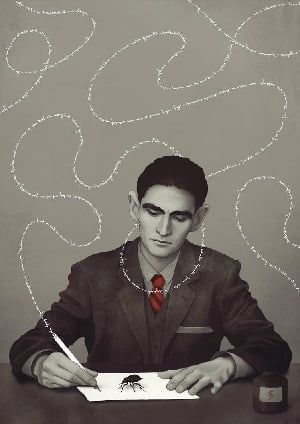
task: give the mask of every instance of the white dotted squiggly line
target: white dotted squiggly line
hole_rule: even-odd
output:
[[[102,119],[94,110],[92,103],[92,91],[95,80],[100,73],[111,60],[128,48],[142,41],[146,42],[146,41],[155,36],[164,35],[174,35],[178,36],[182,39],[183,43],[180,49],[175,52],[161,68],[157,69],[157,85],[163,89],[168,90],[176,90],[183,89],[199,85],[213,78],[219,73],[223,71],[227,63],[229,63],[232,52],[233,45],[235,45],[245,49],[252,53],[268,57],[276,58],[281,57],[286,59],[299,54],[299,50],[286,53],[268,53],[253,49],[246,44],[241,43],[235,39],[243,27],[254,17],[278,7],[295,7],[300,6],[300,2],[296,3],[287,2],[289,3],[276,4],[266,7],[255,12],[249,16],[238,26],[234,35],[232,36],[227,33],[205,12],[191,0],[187,0],[196,10],[196,12],[202,15],[218,32],[222,33],[225,37],[231,41],[228,52],[219,68],[206,77],[199,81],[195,81],[189,84],[182,86],[173,86],[169,87],[161,83],[161,78],[166,67],[170,63],[183,52],[186,45],[186,39],[181,33],[174,31],[169,31],[153,32],[135,40],[118,50],[108,59],[104,62],[90,81],[88,98],[90,106],[90,109],[97,118],[103,122],[109,123],[113,125],[135,122],[144,119],[157,117],[164,113],[168,114],[172,110],[165,110],[160,112],[129,120],[115,121],[112,119]],[[182,106],[193,104],[188,102],[182,105],[173,106],[174,109],[179,111]]]
[[[299,294],[300,291],[295,282],[288,274],[279,267],[267,261],[256,249],[249,241],[242,228],[239,217],[239,206],[241,195],[245,190],[249,184],[253,182],[268,181],[274,181],[282,185],[285,189],[288,194],[289,198],[289,211],[286,216],[283,228],[284,237],[285,241],[293,246],[293,247],[300,248],[300,245],[290,242],[287,233],[287,224],[291,214],[292,209],[294,208],[292,195],[289,187],[285,183],[278,179],[272,176],[259,176],[248,180],[242,187],[242,188],[238,190],[238,194],[237,199],[234,206],[235,207],[236,225],[240,232],[243,239],[252,252],[256,255],[257,259],[263,261],[265,265],[270,267],[281,273],[285,278],[287,278],[297,291]]]
[[[53,50],[48,37],[45,33],[35,29],[21,31],[15,36],[6,50],[5,59],[8,67],[17,74],[33,74],[40,73],[40,75],[31,87],[19,98],[8,106],[2,106],[0,113],[1,114],[10,110],[29,96],[34,88],[39,84],[44,77],[48,69],[53,69],[58,65],[68,60],[81,50],[90,40],[94,34],[96,27],[96,21],[85,12],[80,9],[72,10],[48,11],[34,9],[24,5],[21,1],[16,1],[17,6],[22,7],[32,13],[48,15],[75,14],[80,14],[83,16],[87,16],[91,21],[93,27],[88,36],[86,36],[84,42],[78,47],[61,59],[54,63],[49,64]],[[26,34],[30,34],[31,33],[37,33],[44,37],[48,46],[48,58],[44,63],[44,67],[41,69],[35,69],[28,71],[17,70],[9,63],[9,54],[16,40],[20,37]]]
[[[123,273],[127,280],[131,284],[136,288],[142,291],[149,293],[155,292],[159,292],[163,293],[163,290],[156,289],[150,290],[145,289],[139,285],[132,281],[128,274],[128,270],[124,266],[126,259],[124,255],[125,246],[135,229],[138,228],[138,224],[135,224],[135,228],[132,229],[128,234],[122,246],[120,254],[120,264]],[[186,276],[182,282],[176,284],[172,284],[169,290],[178,289],[183,284],[190,279],[192,275],[194,275],[197,270],[200,266],[203,255],[203,251],[205,246],[204,242],[205,236],[205,231],[206,229],[203,224],[201,226],[202,236],[200,252],[197,262],[191,272]]]
[[[180,111],[182,108],[214,99],[222,95],[228,94],[237,90],[244,89],[251,87],[259,86],[276,89],[283,99],[283,106],[282,108],[283,112],[280,125],[272,137],[270,142],[258,149],[255,153],[251,154],[235,163],[227,165],[222,169],[212,172],[208,177],[224,172],[228,171],[228,170],[244,164],[254,158],[259,156],[276,141],[277,141],[284,126],[284,121],[288,118],[287,111],[288,106],[286,94],[280,86],[270,82],[265,82],[264,80],[261,82],[253,82],[239,85],[234,87],[224,89],[218,92],[196,100],[184,103],[180,105],[173,105],[172,109],[161,110],[161,111],[154,114],[142,116],[138,118],[121,121],[115,121],[103,118],[94,111],[91,101],[91,96],[89,96],[90,106],[93,113],[100,121],[114,125],[121,125],[125,123],[129,123],[140,120],[156,117],[162,114],[168,114],[175,111]],[[92,85],[89,88],[91,94]]]
[[[44,32],[39,31],[36,29],[33,29],[29,30],[25,30],[18,33],[17,34],[12,40],[6,51],[5,59],[8,67],[13,71],[18,74],[31,74],[45,72],[48,67],[52,51],[52,48],[49,39],[45,34]],[[47,43],[48,47],[48,56],[45,62],[44,63],[44,67],[40,69],[36,70],[26,71],[19,70],[15,68],[10,64],[9,59],[9,54],[18,38],[26,34],[32,34],[36,33],[42,35],[45,39]]]
[[[11,172],[15,182],[21,191],[27,194],[30,198],[53,199],[51,200],[61,199],[78,200],[88,205],[96,216],[97,217],[98,225],[97,233],[93,239],[84,243],[76,243],[65,237],[52,225],[43,219],[37,219],[30,222],[26,227],[22,235],[18,253],[22,271],[26,285],[34,305],[44,322],[46,327],[48,328],[52,336],[56,335],[52,330],[48,322],[43,316],[44,311],[41,311],[35,299],[24,267],[23,246],[24,240],[27,233],[33,224],[43,224],[47,226],[61,239],[70,246],[75,247],[86,247],[90,245],[100,238],[101,232],[101,216],[92,203],[82,197],[75,195],[59,193],[60,194],[51,194],[45,195],[31,192],[25,188],[23,183],[20,182],[16,175],[15,161],[20,144],[26,135],[32,131],[36,126],[52,118],[71,119],[74,125],[78,128],[78,123],[67,114],[57,114],[55,115],[48,115],[39,119],[30,127],[24,132],[22,134],[17,143],[13,152],[13,159],[11,163]]]
[[[54,63],[49,65],[49,69],[56,67],[59,64],[68,60],[81,50],[90,40],[94,34],[96,27],[96,23],[95,19],[86,12],[80,9],[65,10],[47,11],[43,10],[39,10],[26,6],[20,1],[16,1],[16,3],[19,7],[23,7],[31,13],[43,15],[51,15],[51,16],[55,15],[78,14],[88,17],[92,24],[92,28],[88,36],[86,36],[84,42],[78,47],[61,59]]]
[[[225,66],[229,63],[234,45],[247,50],[252,53],[268,57],[277,58],[281,57],[284,58],[289,58],[299,54],[299,50],[286,53],[268,53],[253,49],[246,44],[244,44],[236,40],[237,37],[242,28],[253,18],[261,13],[265,13],[272,9],[279,7],[293,7],[300,6],[300,2],[296,3],[287,2],[289,3],[276,4],[266,7],[255,12],[249,16],[238,26],[234,35],[232,36],[224,31],[210,16],[191,0],[187,0],[196,10],[196,12],[200,14],[219,32],[227,39],[231,42],[228,48],[228,52],[219,68],[215,70],[209,75],[199,81],[195,81],[189,84],[182,86],[167,86],[162,84],[161,78],[165,69],[170,62],[182,53],[183,53],[186,43],[184,38],[184,43],[180,50],[176,51],[161,68],[157,69],[157,83],[163,90],[178,90],[188,88],[199,85],[209,80],[213,79],[216,75],[224,70]]]
[[[13,154],[13,159],[11,163],[11,171],[15,181],[21,190],[32,197],[43,198],[50,198],[47,196],[43,196],[38,193],[34,194],[24,189],[24,185],[20,183],[15,174],[15,161],[18,149],[22,140],[26,136],[36,127],[44,123],[50,119],[66,119],[70,120],[75,128],[74,132],[79,138],[80,142],[73,161],[73,168],[72,168],[75,181],[89,190],[100,187],[114,180],[114,176],[118,174],[118,169],[128,154],[141,147],[147,144],[159,144],[171,150],[175,156],[183,156],[180,152],[166,142],[154,138],[141,141],[124,150],[124,152],[116,162],[110,175],[105,179],[99,183],[91,184],[93,185],[88,184],[79,178],[76,167],[78,159],[84,144],[83,134],[78,122],[67,113],[58,113],[56,114],[43,116],[40,118],[24,131],[16,145]]]
[[[92,241],[86,243],[80,244],[74,243],[73,241],[69,240],[64,237],[53,227],[48,223],[43,220],[38,220],[38,222],[43,223],[47,225],[64,241],[69,244],[73,247],[85,247],[91,244],[95,241],[100,238],[101,230],[101,217],[96,208],[92,204],[92,203],[85,199],[80,196],[60,193],[56,194],[47,194],[33,193],[26,189],[24,185],[18,178],[16,174],[16,169],[15,162],[18,150],[21,143],[25,137],[31,132],[33,128],[45,122],[49,119],[55,118],[64,119],[70,119],[76,128],[80,128],[77,123],[70,115],[61,113],[63,114],[59,114],[43,116],[34,123],[27,130],[23,132],[18,141],[13,152],[13,158],[11,164],[11,171],[14,180],[17,185],[21,191],[27,194],[30,198],[50,199],[54,200],[59,199],[70,199],[83,201],[85,203],[90,206],[93,212],[97,216],[98,224],[99,224],[98,231],[95,237]],[[79,133],[76,130],[75,133]]]
[[[73,164],[73,171],[75,176],[75,180],[89,189],[102,186],[113,180],[113,175],[118,173],[117,170],[128,154],[146,143],[159,144],[170,149],[175,155],[182,156],[174,147],[165,142],[160,141],[157,139],[145,140],[134,145],[122,155],[116,163],[111,175],[100,183],[90,186],[79,179],[76,172],[75,165],[82,148],[84,142],[81,129],[76,120],[66,113],[43,116],[36,121],[27,130],[23,132],[18,141],[13,152],[13,158],[11,164],[11,171],[14,180],[20,190],[32,198],[37,198],[53,200],[61,199],[78,200],[83,202],[89,206],[97,217],[98,227],[96,235],[93,239],[83,243],[77,243],[65,237],[58,231],[56,227],[52,225],[43,219],[37,219],[30,222],[26,227],[22,235],[18,253],[22,271],[26,285],[33,303],[42,319],[52,335],[55,335],[50,326],[47,320],[43,317],[43,313],[38,306],[34,296],[24,267],[23,246],[26,235],[30,228],[35,224],[44,224],[53,231],[59,238],[72,247],[86,247],[90,245],[100,238],[101,232],[101,215],[93,205],[92,203],[80,196],[60,193],[56,194],[42,194],[30,192],[18,178],[16,174],[16,167],[15,163],[18,150],[22,141],[34,128],[50,119],[67,119],[71,121],[75,128],[75,133],[80,137],[80,142]]]
[[[99,183],[96,183],[92,185],[87,184],[79,178],[76,169],[76,164],[77,160],[82,148],[83,142],[81,143],[79,148],[75,156],[73,164],[73,173],[77,182],[89,190],[95,188],[99,188],[104,185],[110,181],[113,181],[114,175],[118,174],[118,169],[122,162],[128,154],[142,146],[149,143],[154,144],[160,144],[168,148],[172,151],[175,156],[183,156],[174,147],[163,141],[161,141],[155,138],[150,139],[152,140],[146,140],[136,143],[138,144],[132,145],[129,149],[125,149],[123,154],[120,157],[115,164],[112,172],[109,177],[108,177]],[[81,134],[80,132],[80,137],[82,137]]]
[[[9,62],[9,58],[8,60],[10,50],[17,39],[21,36],[28,34],[35,33],[41,35],[45,39],[48,46],[48,55],[47,59],[44,63],[44,68],[40,70],[40,75],[31,87],[19,98],[8,106],[2,106],[2,110],[0,110],[0,115],[5,112],[10,110],[31,94],[32,91],[41,81],[43,79],[50,61],[52,51],[52,47],[48,38],[44,33],[35,29],[25,30],[19,33],[14,37],[6,51],[6,62],[9,68],[18,74],[30,73],[30,71],[23,71],[15,69]]]
[[[152,118],[172,112],[199,102],[203,102],[235,90],[258,85],[276,88],[284,98],[282,122],[269,143],[258,151],[237,163],[229,165],[221,170],[209,174],[210,177],[240,165],[259,155],[276,141],[284,125],[284,121],[287,117],[287,101],[285,93],[279,86],[269,82],[254,82],[222,90],[209,96],[179,105],[173,105],[173,108],[129,120],[119,121],[108,120],[97,115],[93,108],[92,101],[92,90],[96,78],[108,63],[117,55],[132,45],[158,35],[177,35],[184,41],[180,50],[170,57],[167,63],[157,70],[157,84],[164,89],[179,89],[198,85],[212,78],[218,73],[222,71],[230,59],[233,45],[244,48],[253,53],[266,56],[287,58],[296,55],[300,51],[285,53],[265,53],[251,48],[237,41],[236,37],[244,25],[249,22],[251,18],[276,7],[291,6],[299,6],[300,3],[287,3],[270,6],[256,12],[245,20],[237,29],[233,37],[226,33],[204,12],[190,0],[188,0],[207,20],[231,42],[228,53],[225,58],[222,65],[210,75],[200,81],[178,87],[165,87],[161,82],[161,78],[167,65],[182,52],[186,44],[186,40],[179,32],[165,31],[150,34],[138,39],[117,51],[101,66],[90,82],[88,98],[91,112],[101,121],[115,125],[133,122],[148,118]],[[18,33],[7,50],[6,59],[8,66],[18,74],[42,73],[34,84],[19,100],[8,107],[4,107],[0,113],[7,111],[24,99],[41,80],[46,70],[52,68],[69,59],[83,47],[91,39],[96,27],[96,22],[85,12],[79,9],[66,11],[49,11],[37,10],[26,6],[18,0],[17,5],[25,8],[32,13],[48,15],[54,15],[70,13],[78,13],[90,18],[93,28],[89,36],[85,38],[83,44],[63,58],[49,66],[50,57],[52,52],[50,42],[45,34],[36,30],[29,30]],[[77,182],[88,189],[97,188],[113,180],[113,175],[117,173],[117,169],[129,152],[127,149],[116,163],[110,177],[98,184],[89,185],[80,180],[76,171],[76,162],[83,145],[83,139],[81,131],[76,121],[66,114],[57,114],[44,116],[23,133],[15,149],[12,164],[12,171],[14,179],[21,190],[31,197],[54,199],[60,198],[81,200],[88,204],[96,215],[99,223],[98,232],[94,239],[84,244],[75,243],[62,236],[55,227],[43,220],[38,219],[29,223],[23,233],[20,245],[19,254],[23,274],[34,305],[43,319],[51,334],[53,333],[49,324],[42,314],[35,300],[24,269],[23,244],[26,233],[33,224],[38,223],[46,224],[51,229],[65,242],[75,247],[88,246],[101,236],[101,216],[89,201],[78,196],[60,194],[44,195],[30,193],[18,180],[15,173],[15,159],[19,144],[25,135],[35,126],[44,121],[53,117],[67,118],[72,120],[80,139],[80,144],[75,156],[73,164],[73,173]],[[8,60],[9,52],[16,39],[22,35],[31,32],[39,33],[46,39],[48,46],[48,58],[43,69],[28,71],[17,71],[10,65]],[[146,143],[162,143],[158,140],[152,139],[137,144],[131,147],[130,152]],[[288,278],[299,291],[293,280],[277,267],[269,264]],[[165,143],[161,144],[171,148],[172,152],[179,153]],[[199,259],[200,262],[202,255],[202,247]],[[202,232],[204,241],[204,226]],[[196,271],[198,264],[191,274]],[[186,279],[191,278],[187,275]],[[238,210],[238,201],[236,205]]]
[[[254,12],[253,14],[248,16],[238,27],[235,32],[234,37],[224,31],[215,21],[211,18],[197,5],[191,0],[186,0],[190,3],[196,8],[197,12],[201,14],[220,32],[234,44],[249,51],[249,52],[260,55],[274,58],[279,57],[287,58],[299,54],[300,50],[294,51],[290,51],[286,53],[263,52],[249,47],[247,43],[242,43],[236,40],[236,38],[242,28],[252,19],[260,14],[268,12],[273,9],[280,7],[295,7],[300,6],[300,2],[293,3],[289,1],[289,2],[271,5]]]

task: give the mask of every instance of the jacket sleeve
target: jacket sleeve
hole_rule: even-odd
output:
[[[53,331],[60,337],[67,346],[73,344],[76,340],[84,335],[83,332],[84,325],[90,318],[91,312],[89,292],[87,283],[81,270],[79,265],[75,263],[72,267],[68,278],[69,284],[65,290],[59,293],[60,297],[59,301],[53,303],[50,310],[44,313],[43,317],[50,326]],[[62,351],[54,340],[43,319],[40,319],[35,327],[24,334],[12,345],[9,356],[12,367],[13,374],[18,378],[26,378],[22,372],[22,368],[27,359],[34,353],[43,350]]]
[[[241,264],[235,260],[229,271],[228,276],[224,284],[219,293],[220,311],[224,333],[234,348],[228,350],[243,359],[258,373],[265,371],[275,371],[284,373],[288,370],[292,357],[292,353],[288,345],[274,329],[273,323],[268,321],[259,307],[256,300],[250,295],[248,283],[242,280],[239,275]],[[213,357],[222,356],[222,352],[218,352]]]

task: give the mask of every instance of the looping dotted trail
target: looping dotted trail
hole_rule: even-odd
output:
[[[172,112],[178,112],[189,106],[215,99],[222,95],[226,95],[235,91],[257,86],[263,88],[276,89],[283,102],[281,121],[272,138],[265,146],[260,147],[258,151],[236,162],[209,174],[208,178],[242,165],[260,155],[278,139],[287,118],[287,95],[279,85],[267,81],[245,83],[229,88],[225,88],[220,91],[201,98],[160,110],[154,113],[125,120],[116,120],[101,116],[95,111],[93,103],[93,90],[95,81],[107,65],[120,54],[125,53],[127,49],[139,43],[145,43],[153,37],[171,36],[178,37],[182,40],[181,48],[174,53],[161,68],[156,70],[157,74],[156,83],[162,90],[179,90],[199,85],[214,78],[218,74],[230,63],[233,46],[245,49],[251,53],[270,58],[280,58],[287,59],[299,54],[299,50],[280,53],[276,52],[265,52],[249,47],[247,43],[241,43],[237,38],[243,28],[254,18],[261,14],[265,14],[276,8],[300,6],[300,2],[293,3],[289,2],[271,5],[261,9],[249,16],[238,26],[233,35],[227,33],[203,10],[191,0],[186,0],[200,16],[209,22],[215,30],[221,33],[229,41],[228,50],[223,61],[219,67],[203,78],[185,85],[175,86],[168,86],[162,82],[163,77],[168,65],[175,59],[184,52],[187,40],[180,32],[172,31],[153,32],[135,40],[121,48],[111,55],[100,67],[89,82],[88,95],[88,100],[90,111],[101,123],[115,125],[131,124],[135,122],[167,115]],[[28,29],[17,33],[6,50],[5,58],[8,68],[19,76],[26,74],[40,74],[33,85],[18,99],[8,106],[2,106],[0,114],[9,111],[29,96],[34,88],[39,84],[49,70],[69,60],[85,46],[94,35],[96,28],[96,20],[81,9],[47,11],[35,9],[26,5],[21,1],[16,1],[17,6],[32,14],[53,16],[71,14],[78,14],[90,20],[91,30],[78,47],[52,64],[51,59],[53,50],[48,36],[43,32],[36,29]],[[33,225],[45,225],[53,231],[66,243],[73,247],[85,247],[90,245],[101,237],[101,215],[91,202],[82,197],[70,194],[56,193],[47,194],[31,193],[17,177],[15,161],[19,145],[35,126],[45,123],[49,119],[70,119],[73,125],[75,133],[79,138],[79,146],[73,160],[73,173],[75,182],[89,190],[99,188],[112,181],[118,172],[119,167],[129,153],[149,143],[160,144],[169,149],[176,155],[182,156],[175,148],[155,138],[137,143],[125,150],[115,164],[109,177],[98,183],[92,185],[85,182],[78,176],[76,164],[84,143],[82,132],[76,120],[66,113],[43,116],[35,122],[21,135],[15,147],[11,164],[11,172],[14,180],[20,190],[30,197],[53,200],[61,199],[66,200],[76,200],[82,202],[91,208],[97,219],[97,230],[94,238],[84,243],[77,243],[65,237],[53,226],[44,220],[39,218],[28,223],[22,235],[18,253],[25,282],[32,299],[33,303],[50,332],[54,336],[53,332],[48,322],[44,317],[34,297],[25,271],[23,251],[25,238],[27,233]],[[14,68],[10,63],[9,58],[15,42],[27,34],[36,34],[44,38],[48,48],[48,55],[41,68],[28,71]],[[239,222],[239,206],[241,194],[251,182],[266,180],[274,180],[284,186],[289,196],[290,202],[290,209],[284,224],[284,239],[294,247],[299,248],[299,245],[290,242],[287,233],[286,227],[293,207],[291,192],[287,185],[274,177],[263,176],[251,179],[240,189],[235,205],[235,210],[238,228],[244,241],[258,257],[262,261],[279,272],[290,281],[299,294],[299,289],[292,278],[277,266],[270,263],[250,244]],[[123,251],[126,242],[134,231],[134,228],[127,236],[120,255],[120,262],[124,274],[130,283],[139,289],[142,289],[131,280],[124,266],[125,262]],[[198,262],[190,275],[173,288],[177,288],[195,273],[201,262],[204,244],[205,227],[201,226],[202,234],[201,251]]]
[[[96,21],[85,12],[80,9],[51,11],[37,10],[24,5],[21,1],[16,1],[16,5],[23,8],[31,13],[47,15],[55,15],[78,14],[89,18],[92,24],[92,28],[89,34],[84,39],[83,43],[64,57],[54,63],[50,64],[51,55],[53,50],[49,39],[45,33],[37,29],[25,30],[17,33],[9,45],[6,50],[5,59],[8,67],[18,75],[27,74],[34,74],[41,73],[37,79],[33,84],[23,95],[8,106],[3,105],[0,111],[0,115],[12,109],[12,108],[20,103],[30,95],[32,91],[41,81],[45,77],[46,73],[49,69],[53,69],[58,65],[69,60],[85,46],[90,40],[94,34],[96,27]],[[45,40],[48,46],[48,55],[47,59],[44,63],[44,67],[41,69],[33,69],[29,71],[16,70],[9,62],[9,56],[16,40],[21,37],[27,34],[31,34],[34,33],[41,35]]]
[[[284,271],[280,267],[269,262],[264,258],[250,242],[247,237],[240,223],[239,212],[239,206],[241,199],[242,194],[250,183],[259,182],[271,181],[281,185],[285,188],[285,190],[289,197],[289,210],[285,218],[283,229],[284,238],[288,244],[295,248],[300,248],[300,245],[290,241],[287,234],[287,225],[292,211],[294,207],[293,202],[293,198],[289,186],[276,177],[270,176],[260,176],[249,179],[239,190],[236,201],[234,206],[235,210],[236,221],[236,225],[239,230],[242,237],[245,242],[252,252],[256,255],[257,259],[261,260],[265,265],[270,267],[281,273],[293,286],[299,294],[300,290],[293,279]]]
[[[20,37],[26,34],[38,34],[44,38],[47,44],[48,48],[48,55],[47,59],[44,63],[44,67],[39,71],[40,75],[34,83],[23,95],[8,106],[3,105],[0,111],[0,115],[5,112],[11,110],[12,108],[20,103],[31,94],[32,90],[39,84],[44,77],[50,61],[52,51],[52,47],[48,38],[45,33],[36,29],[29,30],[25,30],[19,33],[14,37],[6,51],[6,57],[5,55],[6,62],[9,68],[17,74],[22,74],[35,73],[35,71],[24,71],[15,69],[9,62],[9,54],[16,40]]]
[[[41,125],[51,119],[66,119],[71,121],[74,127],[74,131],[80,140],[79,146],[74,158],[73,165],[73,170],[75,181],[88,189],[97,188],[109,182],[113,181],[113,176],[118,174],[118,168],[125,159],[128,154],[146,144],[159,144],[171,150],[174,155],[183,156],[175,148],[167,143],[154,138],[150,140],[145,140],[138,143],[125,150],[116,163],[110,176],[98,184],[90,185],[79,179],[76,169],[76,162],[82,149],[84,141],[81,129],[76,120],[66,113],[43,116],[33,123],[32,126],[22,133],[13,151],[13,158],[11,164],[11,173],[15,182],[21,191],[32,198],[36,198],[52,200],[56,200],[60,199],[67,200],[74,200],[82,202],[90,207],[97,220],[97,231],[94,238],[83,243],[79,243],[65,237],[59,232],[57,228],[45,220],[39,218],[31,221],[26,227],[21,238],[18,254],[25,283],[31,297],[33,303],[52,336],[55,336],[48,321],[43,317],[43,313],[38,306],[34,296],[25,270],[23,253],[24,245],[24,241],[28,232],[33,225],[40,224],[45,225],[49,228],[62,240],[70,246],[79,248],[88,246],[92,244],[101,237],[102,225],[101,215],[91,202],[84,198],[76,195],[60,193],[62,192],[47,194],[33,193],[27,189],[23,182],[18,179],[16,169],[16,160],[18,151],[21,143],[24,142],[25,137],[30,134],[33,129],[39,125]]]
[[[148,293],[157,292],[157,289],[149,290],[145,289],[132,280],[131,279],[128,273],[128,271],[125,267],[126,259],[124,252],[126,244],[130,238],[133,232],[138,228],[138,224],[135,224],[135,226],[128,234],[122,246],[120,254],[120,266],[124,275],[130,284],[131,284],[136,288],[141,291],[147,292]],[[194,275],[197,270],[201,265],[201,261],[203,257],[203,251],[205,246],[204,242],[205,236],[205,231],[206,229],[203,223],[201,226],[202,237],[200,250],[200,254],[196,264],[190,273],[183,280],[183,281],[176,284],[172,284],[170,290],[176,289],[180,288],[182,284],[183,284],[190,279],[192,275]]]
[[[209,75],[206,76],[202,79],[185,85],[177,86],[167,86],[162,83],[161,80],[166,67],[172,60],[177,58],[184,50],[186,43],[186,39],[182,36],[184,43],[180,50],[176,51],[161,68],[157,70],[157,83],[163,90],[179,90],[199,85],[214,78],[219,73],[223,71],[225,67],[229,62],[231,58],[233,47],[234,46],[242,48],[252,53],[267,57],[276,58],[290,58],[293,56],[298,55],[300,50],[294,51],[290,50],[289,52],[285,53],[263,52],[249,47],[247,43],[245,44],[238,41],[237,38],[242,28],[247,24],[255,17],[263,13],[266,13],[272,9],[280,7],[295,7],[300,6],[300,2],[293,3],[289,2],[285,3],[272,5],[259,10],[248,16],[237,28],[233,36],[225,32],[208,14],[191,0],[187,0],[195,9],[197,13],[201,15],[207,21],[230,42],[227,53],[221,65]]]
[[[61,10],[49,11],[39,10],[26,6],[20,1],[16,1],[17,6],[24,8],[31,13],[34,13],[40,15],[45,15],[52,16],[72,14],[78,14],[89,19],[91,23],[92,28],[90,32],[84,39],[83,43],[75,49],[59,60],[53,63],[48,66],[49,69],[54,68],[58,65],[62,63],[67,61],[82,49],[90,40],[94,34],[96,29],[96,22],[94,18],[90,16],[87,12],[80,9],[65,10]]]
[[[96,183],[92,185],[87,184],[78,177],[76,169],[76,163],[79,155],[82,149],[83,142],[77,152],[73,164],[73,171],[76,181],[81,185],[90,190],[95,188],[99,188],[104,185],[114,180],[114,176],[119,173],[118,169],[121,164],[129,153],[130,153],[137,149],[142,147],[147,144],[160,144],[168,148],[172,151],[174,155],[179,156],[183,156],[174,147],[163,141],[161,141],[155,138],[150,139],[152,140],[144,140],[137,143],[124,150],[124,152],[116,162],[110,175],[110,176],[105,179],[99,183]]]

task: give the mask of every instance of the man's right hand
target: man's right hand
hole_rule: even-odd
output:
[[[50,388],[66,388],[74,386],[91,386],[96,387],[97,385],[95,378],[98,373],[92,370],[80,368],[77,364],[72,361],[63,354],[59,352],[54,352],[50,354],[40,357],[35,364],[33,372],[37,378],[40,385]]]

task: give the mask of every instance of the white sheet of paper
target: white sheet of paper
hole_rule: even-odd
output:
[[[129,373],[98,373],[97,382],[101,390],[95,389],[91,387],[77,387],[80,392],[85,396],[88,401],[93,402],[97,401],[120,400],[133,400],[168,399],[198,399],[198,395],[191,395],[186,391],[182,393],[178,393],[174,390],[170,391],[165,388],[169,380],[160,378],[156,372],[148,372],[146,373],[137,373],[143,379],[139,382],[143,386],[144,390],[138,387],[135,388],[135,392],[131,386],[125,386],[122,392],[119,388],[120,384],[125,377],[128,377]]]

